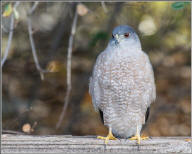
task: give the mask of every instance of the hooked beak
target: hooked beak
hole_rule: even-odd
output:
[[[120,41],[120,39],[118,34],[117,34],[113,37],[115,37],[115,39],[117,42],[118,44]]]

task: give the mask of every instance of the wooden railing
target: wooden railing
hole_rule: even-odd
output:
[[[1,152],[4,153],[62,153],[101,153],[105,152],[124,153],[192,153],[192,142],[190,137],[153,137],[147,140],[143,140],[139,146],[135,141],[126,139],[110,140],[106,146],[103,140],[98,139],[94,136],[82,136],[60,135],[41,136],[23,135],[3,134],[1,142]]]

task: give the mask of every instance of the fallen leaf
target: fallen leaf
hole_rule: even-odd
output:
[[[27,123],[23,125],[22,130],[22,131],[26,133],[30,133],[31,131],[31,125],[28,123]]]
[[[88,13],[88,9],[85,5],[81,4],[78,4],[77,9],[78,14],[81,16],[83,16],[87,14]]]
[[[46,69],[50,72],[60,72],[65,71],[65,67],[64,63],[63,63],[59,61],[50,61],[48,64]]]

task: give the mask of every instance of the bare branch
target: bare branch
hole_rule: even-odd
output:
[[[1,26],[2,30],[6,33],[10,32],[9,29],[6,29],[3,24]]]
[[[106,6],[104,1],[102,1],[101,4],[105,13],[109,12],[108,11],[107,7]]]
[[[31,16],[32,14],[35,10],[38,4],[38,2],[35,2],[33,6],[31,8],[28,13],[29,13],[28,20],[28,30],[30,42],[32,50],[32,52],[35,63],[37,69],[40,73],[41,79],[44,80],[44,73],[47,72],[49,72],[45,70],[41,68],[41,67],[38,60],[36,49],[33,37],[32,35],[33,35],[32,27],[31,22]]]
[[[14,22],[15,16],[14,18],[14,13],[12,13],[11,16],[11,20],[9,30],[9,34],[7,46],[5,49],[4,56],[1,62],[1,66],[2,68],[8,56],[10,49],[13,35],[14,27]],[[20,3],[21,2],[16,2],[13,7],[15,10],[17,8]]]
[[[34,4],[31,9],[30,9],[28,13],[29,13],[29,15],[33,14],[33,13],[35,10],[39,2],[35,1],[37,2],[34,2]]]
[[[71,83],[71,64],[72,52],[73,38],[75,34],[76,30],[77,21],[78,17],[77,6],[76,9],[72,25],[71,34],[69,40],[68,52],[67,59],[67,90],[65,98],[65,102],[63,103],[65,103],[63,107],[62,112],[56,125],[56,129],[58,129],[60,126],[63,120],[67,107],[68,107],[70,94],[72,88]]]

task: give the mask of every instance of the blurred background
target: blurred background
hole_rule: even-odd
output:
[[[27,23],[29,17],[28,13],[34,3],[30,2],[22,2],[14,9],[14,2],[2,2],[2,56],[4,56],[10,30],[11,16],[14,14],[15,19],[13,37],[7,59],[2,68],[2,97],[3,131],[13,133],[24,133],[42,135],[61,134],[84,135],[107,135],[107,129],[102,123],[98,114],[94,110],[88,90],[89,77],[98,54],[105,49],[110,38],[113,28],[118,25],[127,24],[133,27],[137,32],[140,38],[143,50],[148,54],[152,63],[154,70],[157,89],[157,99],[152,105],[148,124],[144,130],[144,134],[152,136],[190,136],[191,108],[191,79],[191,56],[190,52],[191,48],[191,13],[190,2],[124,2],[120,3],[114,2],[107,2],[103,3],[99,2],[88,3],[60,2],[39,2],[30,17],[32,25],[33,35],[39,61],[41,67],[49,72],[45,73],[44,80],[42,80],[35,65],[30,44]],[[66,78],[67,51],[69,46],[69,39],[76,9],[77,9],[77,22],[72,49],[72,90],[70,95],[69,104],[59,130],[55,128],[61,114],[67,89]]]

